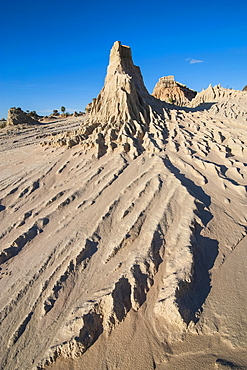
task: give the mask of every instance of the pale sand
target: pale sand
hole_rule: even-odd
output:
[[[97,303],[103,316],[104,333],[99,325],[98,341],[70,366],[71,359],[50,368],[93,369],[152,369],[155,362],[156,369],[211,368],[218,358],[247,367],[246,350],[247,343],[246,318],[246,168],[244,152],[246,148],[246,131],[243,125],[212,117],[207,111],[187,114],[181,119],[169,123],[176,134],[167,145],[165,153],[150,155],[145,153],[134,160],[117,153],[106,155],[98,160],[84,155],[78,145],[74,149],[42,147],[34,142],[42,140],[32,137],[32,144],[24,145],[30,132],[1,138],[1,250],[10,249],[9,259],[1,265],[1,357],[6,369],[30,368],[49,354],[48,349],[67,341],[78,335],[83,325],[82,315],[92,311]],[[189,317],[203,305],[203,311],[198,322],[187,329],[173,303],[175,292],[171,289],[179,275],[189,274],[191,267],[190,242],[193,233],[198,245],[194,258],[199,267],[195,273],[198,280],[190,294],[198,295],[198,303],[184,302],[185,307],[193,307]],[[69,268],[71,261],[77,261],[75,270]],[[232,156],[226,156],[228,148],[234,149]],[[122,281],[122,285],[116,293],[117,281]],[[45,307],[52,302],[51,308],[46,314]],[[204,122],[198,131],[197,122]],[[174,150],[175,142],[179,147],[178,151]],[[197,231],[193,230],[196,218]],[[80,123],[80,117],[72,120]],[[235,146],[228,145],[235,140]],[[65,348],[64,355],[70,350]],[[216,139],[225,136],[224,140]]]
[[[204,110],[200,108],[189,110],[170,108],[166,119],[155,123],[150,129],[151,134],[143,142],[144,151],[137,156],[134,151],[124,152],[119,146],[99,157],[96,143],[87,150],[80,144],[70,148],[38,145],[47,133],[78,128],[83,118],[72,118],[44,126],[27,128],[23,131],[14,129],[12,134],[3,129],[0,133],[0,213],[1,229],[0,312],[1,328],[0,364],[2,369],[112,369],[247,369],[246,259],[247,247],[246,227],[247,221],[246,185],[247,181],[247,139],[246,130],[247,93],[226,91],[216,87],[218,99]],[[168,133],[165,140],[160,139],[162,131]]]

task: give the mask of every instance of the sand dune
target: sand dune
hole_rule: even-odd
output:
[[[0,268],[1,368],[6,369],[186,369],[247,369],[246,271],[247,177],[246,157],[247,151],[247,93],[213,87],[199,93],[191,107],[176,107],[160,101],[149,95],[145,88],[138,68],[132,65],[131,54],[118,43],[113,47],[105,85],[94,104],[90,115],[34,127],[1,131],[0,196],[1,243]],[[111,118],[109,112],[113,104],[114,108]]]

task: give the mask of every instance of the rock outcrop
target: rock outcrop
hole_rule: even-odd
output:
[[[247,84],[243,89],[243,91],[247,92]]]
[[[11,108],[8,110],[7,125],[8,126],[10,126],[22,124],[37,124],[38,122],[37,117],[39,116],[33,116],[32,112],[30,113],[26,113],[20,108]]]
[[[187,106],[190,102],[196,96],[197,92],[191,89],[190,89],[185,85],[175,81],[173,76],[167,76],[160,78],[158,82],[155,86],[152,95],[160,100],[180,106]]]

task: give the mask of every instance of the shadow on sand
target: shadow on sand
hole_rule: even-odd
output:
[[[176,293],[177,303],[180,313],[185,323],[189,324],[190,321],[197,322],[200,314],[203,310],[202,306],[204,303],[211,289],[211,277],[210,270],[213,266],[218,253],[218,241],[201,235],[203,227],[197,223],[195,223],[192,237],[191,238],[191,250],[193,254],[193,272],[191,282],[181,282]],[[205,227],[213,217],[209,210],[204,208],[209,208],[212,199],[206,194],[202,188],[189,179],[176,168],[171,162],[168,157],[163,159],[165,165],[187,189],[190,194],[200,202],[195,202],[197,208],[196,212]]]

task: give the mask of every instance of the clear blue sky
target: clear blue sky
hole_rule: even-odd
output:
[[[0,118],[7,116],[7,110],[13,106],[20,107],[24,110],[35,110],[43,116],[64,105],[68,111],[81,110],[98,94],[103,85],[110,49],[114,41],[118,40],[131,47],[134,63],[140,67],[146,86],[150,93],[160,77],[173,74],[176,80],[198,91],[207,87],[210,83],[241,90],[247,83],[247,0],[230,0],[164,1],[153,0],[148,2],[137,0],[114,1],[110,0],[101,1],[95,0],[91,2],[75,0],[66,1],[50,0],[1,0],[0,9],[1,18],[0,41]]]

